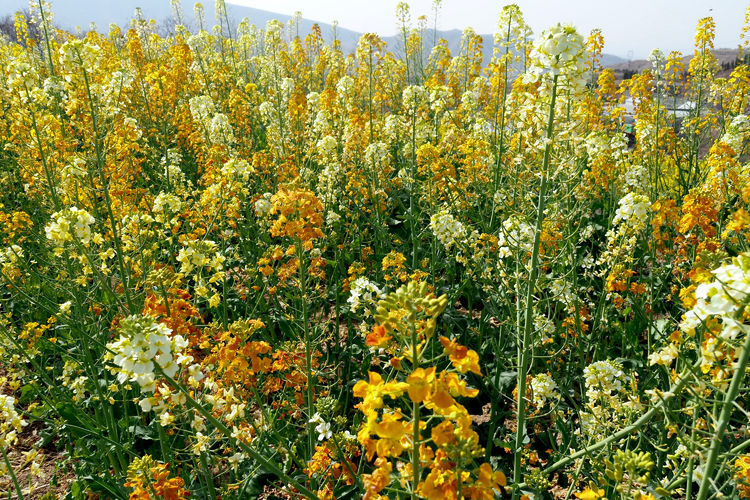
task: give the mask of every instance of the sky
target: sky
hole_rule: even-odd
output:
[[[512,2],[493,0],[443,0],[436,23],[439,30],[462,29],[469,26],[479,33],[495,33],[498,14],[504,4],[517,3],[535,34],[558,22],[570,22],[577,26],[580,32],[585,35],[595,28],[602,29],[605,40],[604,52],[628,59],[644,59],[654,47],[666,52],[672,50],[691,51],[694,44],[694,31],[699,19],[711,15],[716,23],[715,48],[737,48],[748,0],[516,0]],[[291,15],[298,10],[308,19],[324,22],[338,21],[339,26],[361,32],[375,32],[382,36],[396,34],[395,10],[399,0],[228,0],[227,2]],[[421,15],[427,15],[429,27],[433,25],[432,0],[410,0],[409,4],[414,22]]]

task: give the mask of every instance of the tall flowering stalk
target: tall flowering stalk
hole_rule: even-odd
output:
[[[549,104],[544,139],[544,150],[541,169],[541,175],[534,232],[534,238],[529,269],[529,274],[524,302],[523,329],[517,345],[517,362],[518,366],[517,379],[516,420],[517,429],[515,438],[513,478],[515,484],[521,483],[522,473],[521,452],[526,434],[526,395],[527,371],[534,358],[534,353],[532,336],[534,329],[534,299],[536,291],[536,285],[540,270],[539,256],[542,228],[545,216],[550,163],[552,155],[558,82],[562,79],[565,84],[574,86],[580,83],[583,46],[583,39],[572,27],[559,25],[542,34],[536,42],[532,54],[534,69],[531,77],[541,79],[542,92],[549,91]],[[543,73],[547,68],[550,73]]]
[[[395,370],[392,377],[385,379],[380,373],[369,371],[369,380],[360,380],[353,388],[354,395],[363,401],[356,406],[367,417],[357,435],[369,460],[377,455],[375,473],[364,476],[365,498],[383,498],[378,494],[392,482],[393,463],[396,459],[402,489],[408,483],[406,492],[412,498],[427,498],[433,500],[444,498],[491,498],[506,484],[505,475],[500,471],[495,471],[487,462],[474,467],[475,461],[484,455],[467,409],[458,401],[459,397],[475,397],[479,391],[468,387],[465,376],[470,372],[481,376],[477,353],[444,336],[439,337],[443,352],[430,360],[426,357],[437,326],[437,320],[447,305],[447,297],[435,297],[424,282],[420,284],[412,281],[380,300],[374,318],[377,322],[367,340],[369,346],[385,350],[392,356],[390,364]],[[451,364],[441,371],[435,365],[440,358],[446,358]],[[408,452],[408,465],[398,465],[399,456]],[[410,415],[403,410],[409,405],[411,409]]]
[[[308,308],[310,300],[308,285],[311,260],[310,257],[315,241],[322,237],[322,204],[311,192],[302,190],[289,191],[281,190],[272,197],[270,215],[276,218],[270,228],[271,236],[292,238],[293,247],[297,260],[299,301],[302,313],[301,324],[305,353],[304,366],[306,381],[306,392],[308,448],[308,455],[313,456],[315,439],[313,420],[314,403],[313,352],[314,348]]]
[[[506,146],[505,141],[506,116],[509,76],[512,63],[523,59],[524,67],[527,63],[527,53],[528,45],[526,41],[531,34],[531,30],[524,20],[522,12],[517,4],[510,4],[503,7],[497,23],[498,31],[494,36],[494,44],[502,46],[502,56],[498,48],[493,48],[493,63],[502,67],[502,82],[497,74],[493,83],[497,91],[494,97],[495,108],[493,112],[492,119],[496,121],[499,110],[500,119],[493,129],[493,140],[495,147],[496,163],[494,176],[493,193],[497,191],[500,174],[501,160]],[[512,51],[512,47],[517,51],[516,55]]]

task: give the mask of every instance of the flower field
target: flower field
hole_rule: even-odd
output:
[[[302,34],[294,23],[234,26],[219,0],[215,25],[196,4],[199,27],[188,30],[176,2],[174,33],[158,35],[156,24],[136,15],[128,28],[74,35],[55,28],[50,6],[34,1],[30,18],[15,17],[15,38],[0,38],[0,360],[0,498],[54,498],[53,485],[68,499],[426,498],[431,499],[589,499],[750,498],[750,118],[750,69],[741,49],[736,63],[723,68],[712,53],[715,27],[710,17],[697,21],[694,54],[651,52],[650,67],[624,80],[601,66],[603,35],[560,24],[533,35],[515,4],[500,9],[492,59],[482,59],[482,37],[466,29],[458,52],[426,35],[425,26],[401,3],[396,14],[403,43],[391,48],[376,34],[364,34],[351,55],[316,29]]]

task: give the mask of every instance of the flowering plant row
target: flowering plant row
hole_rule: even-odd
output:
[[[217,25],[207,30],[202,7],[196,3],[197,30],[187,29],[177,1],[174,31],[166,35],[137,12],[129,28],[73,34],[55,28],[50,6],[34,0],[31,17],[15,16],[15,31],[0,40],[0,354],[0,487],[22,499],[57,492],[69,498],[426,498],[430,499],[555,498],[750,498],[750,441],[747,370],[750,353],[750,164],[748,160],[750,69],[742,60],[722,71],[713,53],[713,20],[699,20],[693,57],[652,52],[651,67],[625,80],[600,65],[603,37],[597,29],[586,37],[561,23],[533,37],[517,5],[501,9],[492,58],[482,60],[482,37],[467,29],[455,54],[444,40],[429,42],[422,20],[413,25],[407,4],[397,7],[404,52],[394,54],[376,34],[364,34],[352,55],[325,41],[318,27],[300,34],[298,21],[231,25],[223,1],[216,2]],[[630,141],[622,127],[632,117],[636,127]]]

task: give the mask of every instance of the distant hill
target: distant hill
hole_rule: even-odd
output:
[[[99,31],[106,31],[111,22],[121,26],[128,25],[137,7],[141,8],[146,19],[154,19],[158,24],[173,17],[170,0],[51,0],[55,24],[65,29],[72,30],[77,26],[87,30],[91,22],[95,23]],[[227,2],[227,11],[231,23],[235,26],[246,16],[252,24],[263,28],[268,21],[275,19],[287,24],[291,16],[249,7],[232,4]],[[301,35],[309,33],[314,23],[318,24],[325,38],[330,41],[333,37],[333,24],[302,19],[298,28]],[[0,0],[0,17],[28,8],[28,0]],[[361,34],[344,28],[336,27],[336,36],[345,48],[354,48]],[[197,24],[193,11],[194,1],[181,0],[184,18],[191,28],[195,28]],[[216,22],[214,4],[213,0],[203,1],[206,25],[213,26]]]
[[[73,30],[77,25],[86,31],[93,21],[96,25],[98,30],[106,32],[110,23],[114,23],[120,26],[127,26],[132,18],[136,7],[141,7],[146,19],[153,19],[159,24],[173,17],[170,0],[51,0],[55,23],[64,29]],[[246,16],[252,24],[263,28],[269,20],[276,19],[286,24],[291,20],[291,16],[254,8],[232,4],[228,2],[227,9],[231,24],[235,26]],[[427,29],[424,35],[426,54],[431,50],[433,39],[443,39],[447,41],[452,54],[459,53],[462,30],[438,30],[435,37],[432,29]],[[335,36],[341,42],[342,50],[346,53],[354,52],[361,33],[341,27],[335,27]],[[303,35],[310,32],[314,24],[318,24],[325,39],[329,42],[334,38],[334,26],[330,23],[311,20],[302,18],[298,27],[299,34]],[[28,0],[1,0],[0,17],[28,8]],[[195,28],[197,24],[193,11],[194,2],[190,0],[181,0],[184,18],[191,28]],[[493,52],[493,35],[483,34],[483,54],[485,63],[489,62]],[[209,0],[203,3],[205,11],[205,21],[208,26],[216,24],[214,2]],[[403,44],[398,36],[383,37],[391,51],[401,51]],[[607,67],[624,63],[625,59],[605,53],[602,58],[602,65]]]
[[[733,67],[739,56],[739,49],[715,49],[711,51],[716,58],[722,71],[726,72]],[[652,66],[651,62],[647,60],[640,60],[623,61],[609,66],[617,73],[634,72],[639,72]],[[686,70],[693,56],[694,55],[690,54],[683,57],[682,60]]]
[[[606,54],[602,54],[601,63],[603,67],[611,67],[626,61],[624,58],[614,55],[604,53]]]

